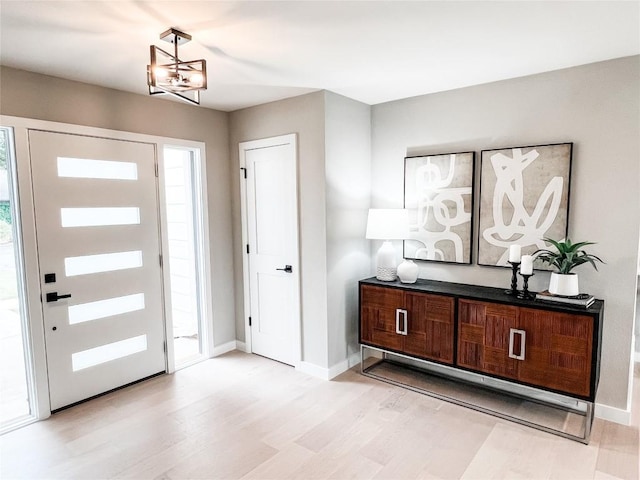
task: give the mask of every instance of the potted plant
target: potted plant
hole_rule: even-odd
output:
[[[586,252],[582,247],[595,244],[594,242],[583,242],[573,243],[567,237],[566,241],[558,241],[548,238],[544,238],[543,240],[555,247],[556,251],[545,249],[540,249],[533,253],[541,261],[548,264],[556,269],[556,272],[552,272],[549,287],[549,292],[556,295],[571,296],[580,294],[577,274],[572,271],[574,268],[585,263],[589,263],[597,270],[596,262],[604,263],[600,258],[592,254]]]

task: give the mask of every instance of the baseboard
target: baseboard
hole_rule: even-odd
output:
[[[296,370],[301,372],[312,376],[318,378],[325,380],[330,380],[329,373],[330,370],[326,368],[320,367],[314,364],[307,362],[302,361],[296,366]]]
[[[213,358],[237,349],[237,344],[238,342],[234,340],[235,341],[228,342],[219,346],[214,347],[211,356]]]
[[[247,349],[247,346],[245,342],[237,341],[236,342],[236,350],[241,351],[247,353],[249,353]]]
[[[360,358],[359,353],[354,353],[348,358],[341,362],[333,366],[329,370],[329,374],[330,380],[345,372],[360,362]]]
[[[349,364],[349,368],[351,368],[361,363],[360,351],[358,350],[359,351],[354,353],[348,358]]]
[[[631,413],[630,411],[617,408],[601,404],[595,403],[595,416],[598,418],[627,426],[631,424]]]
[[[304,361],[299,364],[297,368],[300,371],[309,375],[326,380],[330,380],[345,372],[360,362],[360,358],[359,353],[353,353],[350,357],[327,369]]]

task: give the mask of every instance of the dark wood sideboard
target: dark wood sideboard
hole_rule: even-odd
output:
[[[447,367],[437,372],[466,372],[481,383],[483,378],[496,378],[507,385],[522,386],[579,401],[584,405],[584,426],[582,436],[572,435],[493,411],[427,391],[420,392],[586,443],[589,439],[600,370],[600,359],[604,302],[598,299],[589,308],[517,298],[506,294],[504,289],[421,279],[415,284],[380,281],[374,278],[359,281],[361,365],[363,374],[405,386],[399,382],[372,374],[372,366],[365,367],[366,349],[380,351],[384,362],[394,358],[415,360],[419,364]]]

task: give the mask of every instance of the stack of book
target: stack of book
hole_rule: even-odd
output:
[[[536,293],[536,300],[540,300],[548,302],[567,304],[587,308],[592,305],[595,300],[594,296],[584,293],[578,295],[572,296],[564,296],[551,294],[549,291],[546,290]]]

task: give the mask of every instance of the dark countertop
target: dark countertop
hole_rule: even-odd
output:
[[[361,284],[374,285],[411,291],[440,294],[476,300],[507,304],[513,305],[572,313],[593,314],[597,315],[603,310],[604,300],[597,300],[588,308],[560,303],[537,300],[528,300],[519,298],[506,294],[504,288],[498,288],[457,283],[422,279],[418,279],[416,283],[412,284],[403,283],[398,280],[394,281],[382,281],[373,277],[359,281]]]

